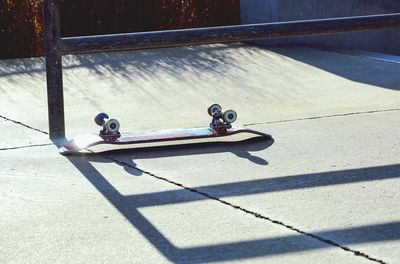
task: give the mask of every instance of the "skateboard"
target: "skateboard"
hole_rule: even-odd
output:
[[[80,152],[94,146],[103,144],[114,145],[144,144],[149,143],[172,141],[177,141],[194,139],[211,138],[224,137],[234,135],[240,133],[250,133],[268,139],[272,139],[271,135],[244,127],[234,126],[231,124],[237,120],[237,113],[233,110],[222,111],[222,107],[218,104],[212,104],[207,111],[212,118],[210,125],[206,127],[191,128],[162,130],[157,131],[130,133],[119,133],[120,124],[118,120],[114,119],[110,119],[106,113],[100,113],[95,118],[95,123],[102,127],[99,134],[92,134],[79,136],[65,143],[59,150],[61,154],[66,155]]]

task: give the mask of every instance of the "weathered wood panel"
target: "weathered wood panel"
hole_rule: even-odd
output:
[[[76,36],[130,32],[139,32],[169,29],[200,27],[240,24],[240,0],[234,0],[117,0],[61,0],[60,5],[61,32],[61,36]],[[0,58],[9,58],[39,56],[44,55],[43,44],[44,34],[43,36],[42,0],[0,0]]]

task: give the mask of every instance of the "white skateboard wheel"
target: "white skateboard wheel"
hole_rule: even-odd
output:
[[[106,122],[105,127],[107,131],[113,133],[117,133],[119,131],[120,125],[119,121],[115,119],[111,119]]]
[[[224,112],[223,117],[222,117],[224,121],[228,123],[232,123],[236,121],[237,117],[237,113],[233,110],[228,110]]]
[[[219,104],[212,104],[208,109],[208,113],[211,117],[213,114],[213,113],[219,110],[219,111],[223,109],[222,108]]]

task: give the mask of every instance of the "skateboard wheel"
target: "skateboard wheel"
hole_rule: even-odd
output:
[[[232,123],[236,121],[237,117],[237,113],[233,110],[229,110],[225,111],[222,117],[223,120],[228,123]]]
[[[111,133],[117,133],[119,130],[120,126],[119,122],[115,119],[111,119],[107,121],[105,125],[106,130]]]
[[[211,116],[213,116],[213,113],[219,110],[222,110],[222,107],[218,104],[212,104],[208,109],[208,114]]]
[[[110,117],[105,113],[99,113],[95,118],[95,123],[100,126],[103,126],[105,123],[105,119],[107,119]]]

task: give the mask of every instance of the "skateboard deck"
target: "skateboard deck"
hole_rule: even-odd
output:
[[[271,135],[244,127],[239,127],[233,126],[223,130],[221,130],[210,127],[189,128],[185,129],[163,130],[139,133],[121,133],[118,138],[109,139],[106,137],[94,134],[85,135],[74,138],[62,146],[59,150],[61,154],[66,155],[80,152],[94,146],[103,144],[110,145],[132,145],[144,143],[187,140],[193,139],[212,138],[231,136],[240,133],[248,133],[253,134],[259,137],[263,137],[267,139],[271,139]]]

